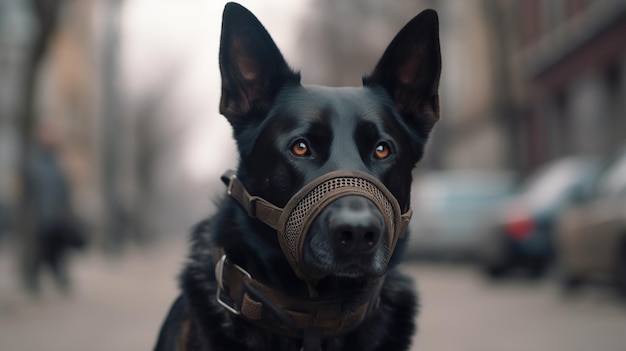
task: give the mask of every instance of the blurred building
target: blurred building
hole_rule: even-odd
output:
[[[529,109],[519,117],[525,120],[518,123],[521,135],[520,154],[527,166],[533,166],[555,157],[573,153],[600,155],[607,153],[626,140],[626,2],[619,0],[591,1],[575,0],[553,1],[528,0],[507,3],[508,10],[518,14],[515,33],[517,48],[515,55],[515,68],[521,73],[525,90],[523,100]]]
[[[557,158],[574,154],[604,156],[626,140],[626,15],[626,0],[589,1],[585,0],[473,0],[431,3],[440,12],[442,49],[444,64],[441,88],[443,117],[434,134],[435,154],[440,160],[434,164],[450,169],[467,168],[509,168],[523,176],[545,163]]]
[[[394,1],[392,7],[388,2],[376,0],[356,0],[346,1],[318,0],[312,2],[312,10],[302,28],[302,66],[303,82],[308,83],[334,85],[360,85],[362,76],[371,71],[387,46],[400,29],[412,18],[425,8],[433,8],[439,13],[441,46],[443,65],[440,85],[441,107],[441,119],[436,125],[424,160],[418,168],[457,169],[498,169],[507,165],[508,143],[504,133],[505,128],[498,116],[495,103],[496,93],[502,91],[496,78],[504,79],[500,73],[502,64],[495,64],[501,57],[493,54],[502,52],[489,16],[485,9],[485,2],[481,0],[455,1]]]
[[[302,49],[303,77],[307,83],[339,85],[359,85],[361,76],[372,68],[395,33],[411,18],[425,8],[435,8],[439,14],[443,67],[440,90],[443,117],[435,128],[422,168],[461,169],[512,169],[522,175],[555,158],[571,154],[604,154],[626,139],[626,44],[626,2],[622,0],[589,1],[585,0],[533,0],[399,1],[390,6],[383,1],[343,1],[313,0],[313,11],[303,26],[302,41],[307,43]]]
[[[503,1],[506,11],[515,14],[513,37],[515,44],[512,68],[520,74],[522,89],[519,101],[525,107],[514,122],[519,131],[520,137],[516,146],[518,156],[522,158],[526,169],[556,157],[571,154],[604,155],[626,140],[626,2],[622,0],[605,0],[601,1],[569,0],[556,1],[542,0]]]
[[[430,167],[455,171],[462,170],[477,170],[495,172],[515,166],[511,163],[511,153],[506,121],[501,116],[507,112],[512,93],[511,87],[512,77],[506,68],[509,54],[506,44],[501,38],[505,19],[499,13],[492,11],[487,0],[470,0],[466,1],[424,2],[424,6],[433,7],[439,12],[441,45],[443,65],[440,91],[442,106],[442,118],[434,131],[427,155]]]

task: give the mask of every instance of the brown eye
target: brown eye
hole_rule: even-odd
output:
[[[391,153],[389,145],[387,143],[381,142],[376,146],[374,155],[376,159],[381,159],[379,160],[385,159],[389,157]]]
[[[309,147],[306,141],[301,139],[299,140],[298,140],[292,145],[291,150],[294,155],[300,157],[308,156],[310,153]]]

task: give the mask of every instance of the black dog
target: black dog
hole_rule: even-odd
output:
[[[269,34],[252,14],[238,4],[229,3],[224,10],[220,54],[222,89],[220,110],[232,126],[240,155],[238,170],[225,175],[229,197],[222,200],[215,215],[197,226],[193,234],[190,257],[180,277],[182,293],[173,306],[161,330],[156,350],[407,350],[412,339],[417,302],[411,281],[394,268],[401,258],[410,211],[411,171],[421,158],[428,135],[439,116],[438,85],[441,67],[437,15],[433,10],[424,11],[405,26],[388,47],[372,74],[363,79],[363,88],[336,88],[300,85],[300,75],[289,68]]]

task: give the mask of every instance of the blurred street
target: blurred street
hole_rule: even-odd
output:
[[[146,248],[140,251],[129,249],[120,257],[108,257],[98,253],[75,257],[73,269],[74,291],[70,296],[63,296],[55,290],[51,280],[43,280],[43,292],[38,300],[30,298],[19,289],[15,276],[10,270],[14,267],[12,257],[5,252],[0,253],[0,350],[8,351],[63,350],[151,350],[156,340],[156,335],[169,307],[177,292],[176,275],[184,259],[184,247],[183,243]]]
[[[414,175],[411,199],[414,212],[408,254],[415,259],[404,266],[418,284],[422,306],[413,350],[458,351],[626,351],[626,299],[619,299],[616,290],[626,292],[626,0],[503,1],[495,0],[440,1],[424,0],[345,0],[267,1],[237,0],[259,17],[291,67],[301,72],[303,85],[360,86],[402,25],[426,8],[437,10],[443,71],[440,78],[441,114]],[[0,5],[0,351],[150,350],[177,290],[176,277],[185,260],[187,229],[197,220],[215,212],[215,201],[225,189],[219,180],[225,169],[237,169],[238,153],[229,122],[220,114],[221,80],[219,57],[222,12],[227,0],[154,1],[147,0],[1,0]],[[73,281],[71,294],[63,295],[54,285],[65,286],[67,276]],[[69,254],[77,254],[65,273],[62,261]],[[27,294],[37,289],[40,275],[43,287],[37,299]],[[539,279],[516,277],[520,270]],[[566,297],[561,289],[580,287]],[[459,261],[478,264],[436,264]],[[486,275],[504,279],[491,282]]]
[[[626,306],[608,288],[590,287],[571,297],[563,298],[554,282],[550,280],[531,282],[515,278],[496,284],[490,283],[469,267],[450,265],[436,265],[411,262],[404,268],[417,279],[422,299],[422,312],[419,318],[419,335],[414,344],[413,350],[515,351],[519,350],[616,351],[623,350],[626,343]],[[159,327],[176,292],[175,277],[184,259],[184,245],[182,240],[139,250],[128,249],[120,259],[114,260],[95,253],[77,257],[73,270],[76,289],[71,297],[60,296],[49,285],[38,300],[33,300],[20,293],[10,273],[11,263],[7,252],[0,252],[0,351],[60,350],[149,350],[153,347]]]

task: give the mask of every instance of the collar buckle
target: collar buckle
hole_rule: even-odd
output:
[[[223,276],[224,266],[227,259],[227,255],[223,254],[219,261],[215,264],[215,275],[217,283],[216,300],[219,304],[230,312],[236,315],[240,315],[241,311],[237,310],[236,307],[232,306],[227,303],[221,298],[221,294],[225,287],[223,281]],[[236,264],[228,262],[229,264],[249,279],[252,279],[250,274],[240,266]]]

